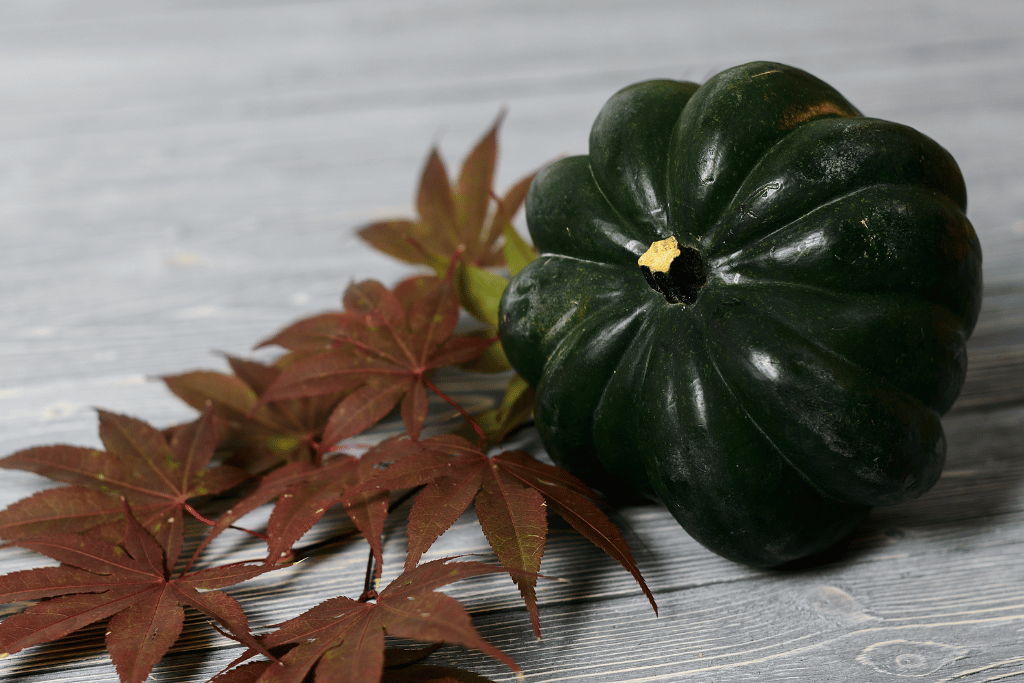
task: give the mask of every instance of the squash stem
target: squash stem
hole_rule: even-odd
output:
[[[676,238],[673,236],[663,240],[655,241],[648,250],[638,260],[641,271],[651,288],[663,295],[669,303],[693,304],[707,280],[707,269],[702,255],[696,248],[688,246],[679,246]]]

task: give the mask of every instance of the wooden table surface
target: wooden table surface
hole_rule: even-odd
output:
[[[627,83],[657,76],[701,81],[723,68],[759,58],[794,64],[830,82],[866,114],[912,125],[947,147],[962,166],[985,259],[985,302],[970,348],[970,370],[960,402],[945,419],[949,462],[937,487],[916,502],[875,510],[866,524],[824,563],[783,571],[755,571],[713,556],[688,538],[661,507],[621,509],[620,520],[661,609],[657,618],[628,575],[578,536],[554,522],[542,571],[572,582],[541,584],[542,641],[533,639],[523,605],[507,580],[457,585],[450,592],[468,603],[482,634],[520,663],[528,681],[899,681],[1000,681],[1024,675],[1024,106],[1024,4],[1016,0],[862,0],[852,3],[658,0],[608,1],[345,0],[337,1],[2,0],[0,15],[0,453],[53,442],[98,446],[94,406],[131,414],[163,426],[194,415],[151,377],[202,367],[224,369],[216,350],[247,355],[252,343],[298,317],[335,306],[346,283],[371,276],[392,283],[412,272],[358,242],[354,229],[380,217],[406,215],[426,151],[436,142],[451,163],[459,159],[505,106],[498,188],[560,155],[585,152],[590,123],[607,97]],[[294,569],[285,593],[268,592],[269,578],[231,588],[260,630],[334,594],[360,592],[366,545],[355,544]],[[0,661],[0,679],[19,682],[116,680],[97,627]],[[157,681],[205,681],[240,651],[191,615],[183,638],[152,674]],[[433,656],[503,681],[513,677],[505,667],[476,653],[450,647]],[[486,550],[477,527],[465,519],[428,556]],[[0,508],[49,484],[36,475],[5,470],[0,477]],[[405,542],[398,528],[388,533],[385,580],[400,566]],[[41,564],[30,552],[8,549],[0,553],[2,573]],[[216,547],[223,557],[258,557],[260,547],[234,538]],[[534,435],[525,433],[523,445],[540,448]]]

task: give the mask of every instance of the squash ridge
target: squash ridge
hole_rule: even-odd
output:
[[[825,496],[846,502],[870,505],[899,503],[907,499],[907,492],[919,495],[932,486],[940,471],[944,455],[927,450],[916,451],[919,462],[912,463],[920,477],[907,482],[890,479],[893,473],[904,468],[897,465],[892,473],[882,469],[872,474],[866,470],[850,478],[837,478],[829,485],[817,480],[790,456],[803,453],[810,464],[821,460],[821,447],[826,448],[842,462],[851,458],[857,452],[845,453],[837,446],[855,447],[855,442],[840,441],[835,443],[820,427],[803,426],[821,439],[782,453],[784,460]],[[923,435],[937,434],[940,447],[944,441],[939,414],[914,396],[885,380],[871,386],[874,390],[869,392],[869,399],[887,397],[883,413],[891,409],[887,406],[906,406],[911,414],[917,414],[921,419],[912,423],[921,425]],[[842,373],[826,367],[838,386],[856,387],[865,384],[864,376],[876,377],[841,356],[808,340],[784,321],[777,320],[771,313],[760,307],[751,307],[756,311],[755,315],[764,315],[790,333],[789,343],[797,341],[847,371]],[[744,412],[771,443],[776,444],[770,433],[775,430],[766,429],[747,407],[752,396],[741,397],[735,389],[737,379],[722,371],[722,362],[715,360],[715,366]],[[720,353],[731,353],[737,358],[743,357],[744,348],[731,339],[721,338]],[[789,433],[790,439],[795,445],[802,442]],[[841,471],[821,467],[821,473]],[[849,375],[855,377],[852,383],[841,379]],[[815,407],[811,405],[808,416],[815,414]],[[895,459],[901,464],[907,464],[906,459]],[[841,433],[832,436],[844,439]],[[795,365],[791,362],[787,362],[787,368]]]
[[[829,498],[834,498],[821,489],[819,485],[810,479],[799,469],[793,466],[782,450],[759,423],[750,413],[745,403],[737,394],[733,385],[726,376],[722,369],[710,342],[705,320],[701,312],[695,311],[694,314],[701,332],[700,339],[704,352],[716,374],[720,379],[730,398],[771,448],[775,455],[795,471],[816,491]]]

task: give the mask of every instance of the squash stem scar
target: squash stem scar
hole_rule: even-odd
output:
[[[675,235],[666,239],[653,242],[648,250],[639,258],[637,263],[651,288],[662,294],[669,303],[693,304],[696,300],[697,296],[708,280],[707,268],[703,256],[696,248],[687,246],[680,247]]]

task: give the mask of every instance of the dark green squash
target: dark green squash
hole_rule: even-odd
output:
[[[723,71],[703,85],[665,80],[641,82],[617,92],[602,109],[591,131],[589,156],[566,157],[544,170],[531,186],[526,209],[529,229],[540,256],[512,280],[501,301],[500,337],[512,365],[537,391],[535,421],[552,459],[599,489],[612,493],[634,490],[656,495],[694,538],[716,553],[750,565],[773,566],[818,552],[850,533],[872,506],[898,503],[924,494],[940,476],[946,450],[940,416],[954,404],[967,370],[965,344],[979,313],[982,286],[980,245],[967,217],[965,185],[954,159],[934,141],[906,126],[864,117],[832,87],[799,69],[761,61]]]

